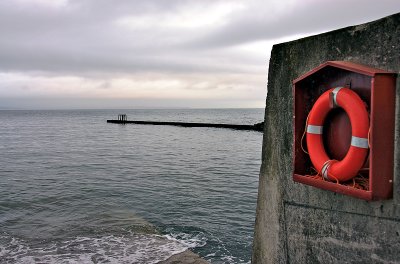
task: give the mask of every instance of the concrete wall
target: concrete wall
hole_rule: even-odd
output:
[[[400,82],[397,78],[396,107],[394,188],[393,200],[370,202],[296,183],[292,181],[293,115],[292,80],[328,60],[346,60],[400,73],[400,13],[370,23],[342,29],[274,46],[272,51],[269,68],[268,93],[266,104],[262,158],[253,250],[252,263],[400,263]]]

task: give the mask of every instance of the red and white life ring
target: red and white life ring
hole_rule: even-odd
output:
[[[330,89],[322,94],[316,101],[309,114],[306,131],[307,133],[307,146],[311,161],[314,166],[324,179],[328,180],[345,181],[349,180],[356,176],[363,165],[368,154],[369,142],[368,144],[369,123],[369,119],[365,104],[357,94],[348,88],[338,87]],[[324,120],[332,107],[339,107],[343,108],[349,117],[352,129],[352,136],[350,148],[345,156],[341,161],[331,160],[326,153],[324,146],[322,137]]]

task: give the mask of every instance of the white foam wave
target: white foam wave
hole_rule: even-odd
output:
[[[205,234],[201,233],[194,234],[180,233],[173,233],[163,236],[169,239],[167,240],[174,241],[180,243],[184,245],[188,248],[202,247],[206,245],[207,238],[206,238]]]
[[[153,264],[166,259],[175,254],[180,253],[190,248],[202,245],[201,239],[196,237],[191,237],[181,234],[179,236],[169,235],[162,236],[158,235],[140,234],[128,234],[130,235],[119,236],[111,235],[99,237],[77,237],[69,240],[50,243],[39,245],[30,245],[25,241],[15,238],[2,236],[0,239],[0,263],[21,263],[25,264],[38,263],[66,263],[70,264],[81,263],[145,263]]]

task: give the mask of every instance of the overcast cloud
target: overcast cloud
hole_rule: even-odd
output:
[[[209,0],[195,1],[175,0],[117,1],[95,0],[13,0],[0,2],[0,108],[124,108],[147,107],[263,107],[266,95],[267,69],[270,50],[273,44],[339,28],[374,20],[400,11],[400,2],[396,0],[338,0],[334,1],[312,0],[295,1],[267,0]]]

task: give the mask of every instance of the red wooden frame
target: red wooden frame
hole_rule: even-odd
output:
[[[392,198],[393,188],[395,100],[396,74],[394,73],[346,61],[328,61],[303,75],[293,81],[294,115],[294,130],[293,181],[367,200],[379,200]],[[370,147],[369,156],[364,166],[359,172],[368,182],[368,189],[358,189],[349,184],[340,184],[319,179],[309,176],[314,174],[309,156],[303,150],[306,145],[305,139],[302,140],[307,116],[313,105],[320,95],[327,90],[339,86],[347,86],[356,92],[366,104],[370,115]],[[328,116],[324,126],[324,141],[327,152],[330,157],[339,160],[343,158],[350,146],[351,132],[351,125],[346,113],[340,109],[334,109]]]

